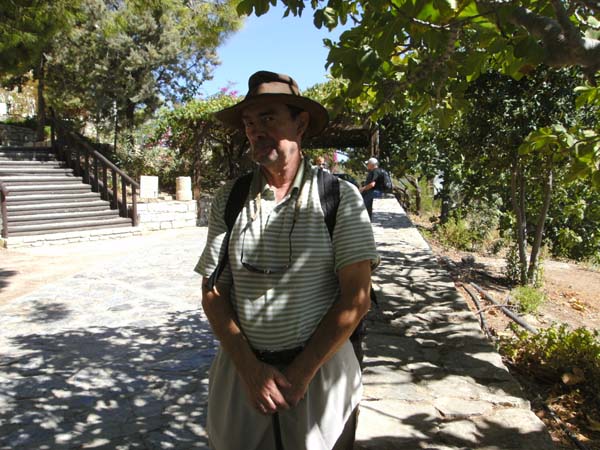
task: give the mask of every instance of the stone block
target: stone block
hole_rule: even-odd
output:
[[[158,187],[158,176],[140,176],[140,198],[151,198],[153,199],[158,197],[159,190]]]
[[[193,199],[191,185],[191,177],[176,177],[176,200],[181,201],[188,201]]]

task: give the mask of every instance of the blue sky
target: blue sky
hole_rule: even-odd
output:
[[[268,70],[290,75],[298,82],[301,91],[327,79],[325,65],[328,51],[323,44],[323,38],[336,40],[343,30],[339,28],[330,33],[324,28],[320,30],[313,25],[313,9],[306,8],[301,18],[291,15],[283,19],[284,8],[279,4],[261,17],[251,16],[246,19],[242,28],[228,39],[217,51],[222,64],[214,69],[214,79],[203,83],[204,95],[212,95],[231,84],[231,89],[238,91],[241,96],[247,93],[247,81],[250,75],[259,70]]]

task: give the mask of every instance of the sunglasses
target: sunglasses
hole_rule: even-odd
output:
[[[292,266],[292,236],[297,220],[301,201],[299,192],[297,198],[294,210],[294,215],[291,228],[288,234],[288,260],[286,264],[278,266],[263,267],[244,261],[244,253],[246,232],[258,215],[261,203],[261,197],[259,192],[258,197],[258,205],[255,213],[252,215],[251,220],[244,228],[242,235],[242,245],[241,249],[240,262],[244,268],[250,272],[267,275],[278,274],[286,272]]]

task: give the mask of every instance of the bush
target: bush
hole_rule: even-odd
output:
[[[518,253],[518,245],[514,244],[509,249],[506,255],[506,264],[503,271],[507,279],[511,285],[516,285],[521,284],[521,276],[520,261]],[[538,262],[531,280],[527,280],[529,284],[539,289],[543,285],[544,271],[544,260],[545,248],[543,247],[538,257]]]
[[[509,361],[513,365],[523,373],[528,373],[539,381],[550,383],[562,383],[568,386],[583,387],[594,397],[600,395],[600,385],[598,381],[600,377],[600,334],[598,330],[589,330],[585,328],[570,330],[563,324],[558,327],[554,326],[534,334],[514,329],[516,337],[500,338],[500,351]],[[582,374],[575,379],[568,375],[575,374]]]
[[[545,300],[545,294],[534,287],[528,286],[518,286],[511,291],[511,296],[518,304],[521,312],[528,314],[537,312],[538,308]]]
[[[139,180],[141,175],[158,176],[161,189],[170,192],[175,192],[175,180],[177,176],[183,175],[181,165],[181,158],[179,158],[176,150],[160,146],[146,145],[142,148],[137,146],[133,147],[127,144],[122,144],[117,150],[114,156],[117,165],[133,178]]]
[[[497,253],[503,244],[499,239],[497,229],[498,229],[500,213],[497,207],[494,203],[480,202],[475,202],[467,208],[456,210],[453,216],[445,223],[436,228],[436,236],[440,243],[445,246],[467,251],[480,251],[490,248],[494,248]]]
[[[446,247],[452,247],[461,250],[472,251],[477,241],[476,235],[469,227],[467,222],[463,219],[459,218],[451,218],[446,223],[441,225],[437,228],[435,233],[437,238],[442,245]]]

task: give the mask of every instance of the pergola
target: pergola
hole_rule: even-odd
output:
[[[334,148],[338,149],[362,147],[371,149],[371,154],[375,155],[378,154],[378,132],[376,128],[365,125],[356,125],[351,123],[347,117],[340,115],[330,122],[324,131],[319,135],[303,140],[302,144],[304,148]]]

